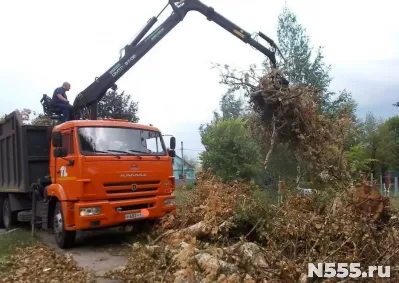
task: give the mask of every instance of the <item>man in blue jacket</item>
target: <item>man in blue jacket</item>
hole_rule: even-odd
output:
[[[62,110],[62,115],[61,122],[65,122],[70,120],[72,107],[69,103],[68,99],[67,98],[66,91],[69,91],[71,86],[70,87],[70,83],[66,82],[64,82],[62,86],[63,87],[59,87],[54,91],[52,99],[52,105]]]

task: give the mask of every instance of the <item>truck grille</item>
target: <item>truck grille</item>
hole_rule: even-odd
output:
[[[159,186],[160,182],[160,180],[152,180],[150,181],[138,181],[134,182],[134,181],[121,182],[117,182],[103,183],[104,187],[116,187],[131,186],[134,184],[135,184],[139,187],[140,186],[145,186],[152,185]]]
[[[161,182],[158,180],[152,180],[150,181],[138,181],[134,182],[130,181],[124,182],[120,182],[104,183],[103,185],[106,191],[108,197],[128,198],[132,199],[149,198],[155,197],[158,191]]]

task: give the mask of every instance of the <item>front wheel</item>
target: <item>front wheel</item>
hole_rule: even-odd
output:
[[[53,228],[56,242],[59,248],[63,249],[67,249],[72,247],[74,244],[76,236],[76,231],[69,231],[65,230],[65,222],[61,204],[60,202],[57,202],[55,207],[53,223]]]

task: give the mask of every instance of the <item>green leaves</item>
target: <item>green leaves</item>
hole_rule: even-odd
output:
[[[124,91],[120,93],[116,91],[109,91],[101,100],[99,103],[99,113],[98,113],[100,117],[105,117],[117,119],[125,119],[131,122],[139,122],[139,117],[137,116],[138,108],[138,102],[132,102],[130,94],[126,94]]]
[[[389,170],[396,170],[399,166],[399,116],[392,117],[386,120],[378,119],[370,112],[368,112],[364,120],[359,120],[353,128],[348,139],[348,150],[347,155],[351,168],[352,173],[354,174],[360,171],[369,172],[373,172],[375,177],[376,177],[383,167]]]
[[[319,111],[324,114],[329,114],[330,116],[337,117],[343,112],[350,113],[354,116],[355,111],[357,104],[352,98],[351,94],[345,90],[341,91],[336,99],[332,99],[337,94],[328,90],[332,79],[330,75],[331,66],[324,63],[323,47],[319,46],[315,51],[311,44],[310,38],[307,34],[306,29],[299,23],[295,14],[286,7],[283,10],[279,16],[277,32],[279,47],[285,59],[279,63],[284,74],[292,85],[305,84],[314,88],[322,92],[323,94],[320,102]]]
[[[200,154],[200,158],[205,169],[212,168],[217,175],[221,177],[225,181],[241,178],[249,180],[259,173],[261,169],[261,160],[259,154],[259,150],[258,146],[252,137],[244,119],[240,117],[230,120],[226,119],[209,126],[206,132],[201,135],[202,142],[206,150]]]
[[[296,15],[285,6],[282,12],[279,16],[277,32],[279,47],[286,61],[281,63],[285,64],[283,68],[284,73],[292,84],[307,84],[319,90],[326,91],[332,79],[331,79],[329,74],[330,70],[330,66],[328,66],[323,62],[324,58],[322,51],[322,47],[319,47],[314,54],[311,45],[309,36],[306,34],[306,30],[297,20]],[[329,99],[329,94],[325,92],[325,99]]]

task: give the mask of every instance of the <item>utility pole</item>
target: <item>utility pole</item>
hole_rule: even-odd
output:
[[[184,164],[183,149],[183,141],[181,141],[181,152],[182,166],[182,178],[184,178]]]

